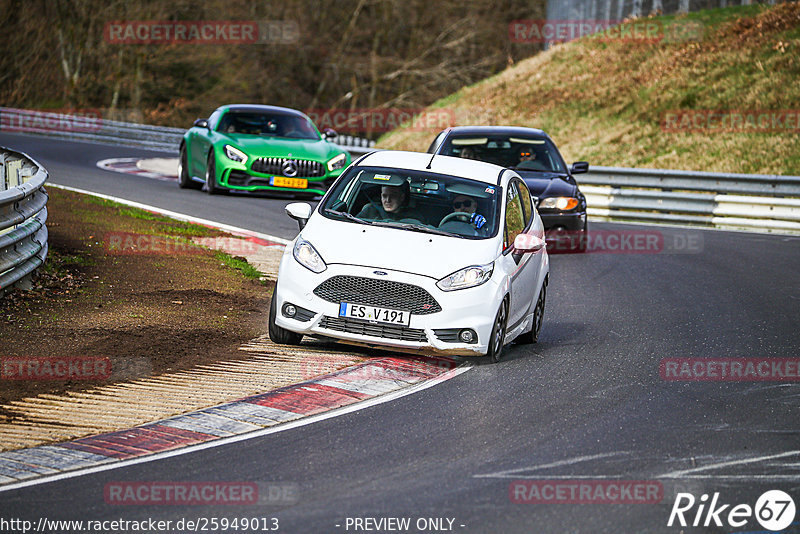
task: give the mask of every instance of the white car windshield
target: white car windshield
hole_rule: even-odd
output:
[[[371,167],[353,167],[338,181],[320,206],[320,212],[326,217],[353,223],[396,227],[405,230],[447,235],[460,238],[483,239],[496,235],[501,195],[500,186],[469,179],[427,172]]]

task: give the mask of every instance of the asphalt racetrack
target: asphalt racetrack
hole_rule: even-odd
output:
[[[681,381],[662,378],[661,360],[675,358],[797,358],[800,341],[800,237],[595,223],[593,230],[659,233],[666,246],[657,252],[553,254],[545,320],[539,344],[507,347],[506,357],[497,365],[481,365],[452,379],[397,400],[270,435],[173,457],[0,493],[0,506],[7,515],[38,522],[39,518],[84,520],[264,517],[278,520],[279,532],[363,532],[378,525],[365,519],[410,518],[409,531],[500,532],[681,532],[680,526],[667,527],[676,492],[689,492],[696,499],[719,492],[719,503],[753,505],[765,490],[779,489],[800,500],[800,381],[785,380]],[[209,195],[179,189],[176,183],[98,170],[96,161],[114,157],[158,157],[166,154],[142,150],[0,133],[0,145],[26,152],[50,170],[50,182],[120,197],[289,239],[295,236],[298,227],[282,210],[288,199]],[[114,505],[103,496],[107,485],[124,481],[250,481],[265,487],[292,487],[290,499],[247,505]],[[661,503],[579,503],[555,498],[543,503],[517,502],[513,488],[521,482],[657,481],[663,489]],[[753,517],[743,526],[687,528],[685,532],[762,531]],[[693,522],[697,505],[685,517]]]

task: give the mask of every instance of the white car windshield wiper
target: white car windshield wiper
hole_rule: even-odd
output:
[[[325,212],[330,214],[337,215],[341,216],[358,223],[363,224],[371,225],[375,225],[376,223],[362,219],[351,214],[346,212],[330,209],[326,209]]]
[[[438,235],[442,235],[452,237],[465,238],[465,236],[458,234],[430,227],[421,224],[394,222],[377,222],[373,224],[382,226],[395,227],[416,231]]]

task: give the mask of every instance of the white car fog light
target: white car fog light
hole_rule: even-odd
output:
[[[283,315],[290,318],[295,316],[297,312],[297,310],[295,306],[289,303],[283,305]]]
[[[464,329],[459,333],[459,337],[462,342],[467,343],[472,343],[475,338],[475,334],[473,330],[469,329]]]

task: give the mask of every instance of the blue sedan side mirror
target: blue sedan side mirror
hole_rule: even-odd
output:
[[[589,169],[589,162],[574,162],[571,168],[571,174],[578,174],[587,173]]]

